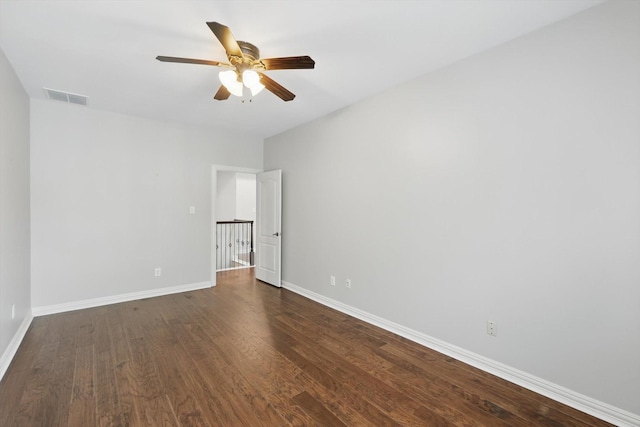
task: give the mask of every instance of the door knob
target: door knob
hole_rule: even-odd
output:
[[[277,236],[276,237],[281,235],[279,234],[281,233],[277,232],[273,234],[273,236]]]

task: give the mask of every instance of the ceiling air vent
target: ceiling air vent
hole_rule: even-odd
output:
[[[75,104],[87,106],[87,96],[75,94],[46,88],[43,88],[48,99],[49,99]]]

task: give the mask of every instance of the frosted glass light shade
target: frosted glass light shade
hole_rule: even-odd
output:
[[[236,72],[232,70],[228,70],[219,72],[219,78],[221,82],[229,91],[233,95],[241,97],[243,93],[243,84],[238,81],[238,76]]]
[[[245,86],[250,89],[252,96],[256,95],[265,87],[260,82],[260,77],[258,73],[252,70],[245,70],[242,75],[242,79]]]
[[[260,80],[260,78],[257,72],[252,70],[245,70],[242,75],[242,79],[245,86],[249,88],[253,87],[254,85],[259,84]]]
[[[252,96],[254,96],[261,92],[261,91],[266,87],[260,83],[257,83],[257,84],[251,87],[250,89]]]

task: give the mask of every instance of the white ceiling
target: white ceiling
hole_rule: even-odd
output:
[[[157,119],[220,128],[229,128],[260,137],[268,137],[341,108],[389,88],[567,17],[602,2],[598,0],[359,0],[210,1],[198,0],[71,0],[0,0],[0,44],[31,98],[45,98],[43,87],[89,96],[89,108]],[[218,68],[191,64],[162,63],[154,59],[159,55],[226,61],[225,51],[207,26],[205,21],[216,21],[228,26],[238,40],[244,40],[259,46],[262,57],[309,55],[317,62],[315,70],[279,70],[266,73],[298,96],[286,103],[266,90],[251,101],[232,96],[228,101],[214,101],[213,96],[219,87]]]

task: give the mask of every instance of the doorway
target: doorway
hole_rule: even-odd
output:
[[[215,216],[216,220],[216,271],[220,271],[252,267],[254,263],[254,243],[256,238],[254,225],[256,218],[256,174],[231,171],[217,171],[217,195]]]
[[[247,221],[255,221],[255,176],[262,170],[222,165],[212,165],[211,180],[211,252],[210,256],[211,268],[211,280],[212,286],[216,286],[216,273],[218,269],[217,248],[217,221],[233,221],[239,219]],[[249,239],[237,234],[231,238],[233,244],[237,244],[242,250],[247,252],[247,243]],[[244,262],[245,255],[243,254],[232,259]],[[218,180],[221,182],[220,192],[221,199],[219,195]],[[253,219],[242,218],[238,216],[247,216]],[[240,263],[239,268],[246,267]],[[251,236],[254,241],[256,236]],[[246,246],[242,249],[243,242]],[[253,189],[250,188],[253,181]],[[231,185],[232,181],[236,184]],[[238,198],[238,189],[240,193]]]

